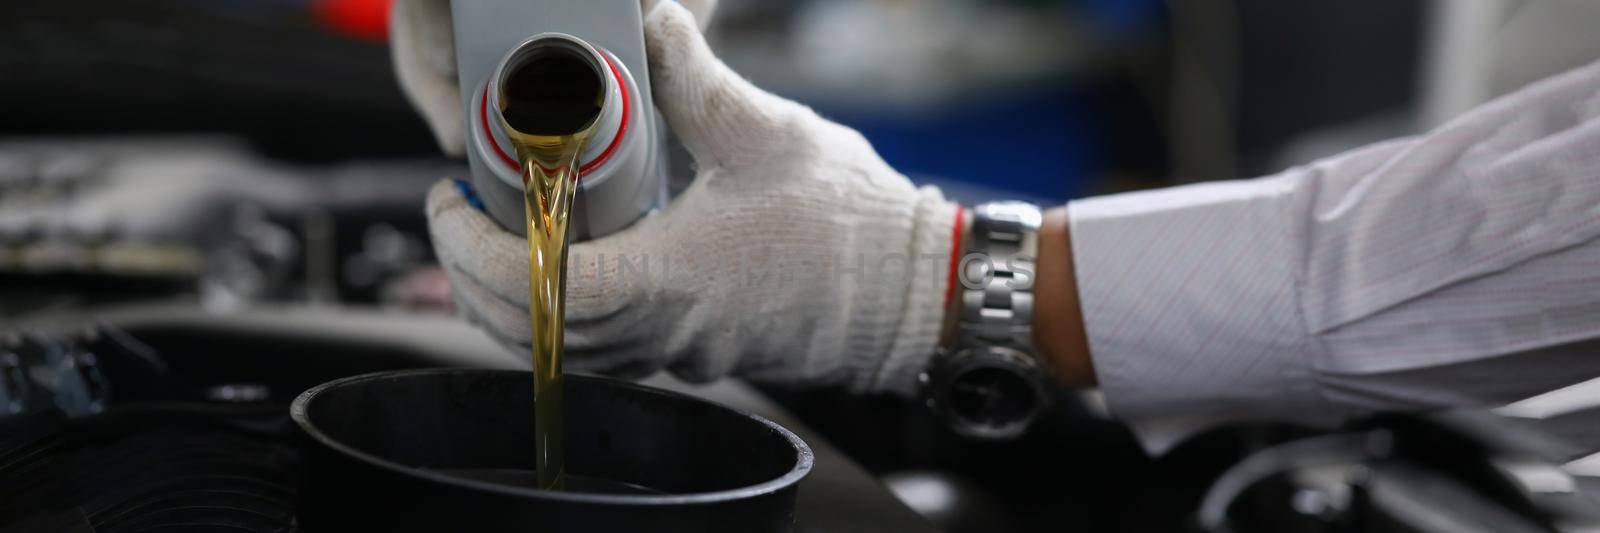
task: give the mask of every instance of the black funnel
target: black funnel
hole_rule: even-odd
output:
[[[567,473],[605,483],[597,490],[583,492],[584,482],[571,483],[575,490],[549,491],[531,488],[533,421],[531,374],[515,371],[439,369],[376,373],[337,380],[308,390],[293,402],[291,416],[307,436],[307,464],[300,506],[301,524],[306,531],[655,532],[790,532],[797,484],[812,467],[812,451],[793,433],[765,419],[684,395],[610,379],[569,375],[566,379]]]

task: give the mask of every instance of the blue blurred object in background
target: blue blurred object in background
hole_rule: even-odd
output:
[[[940,1],[924,2],[817,0],[787,3],[723,0],[713,34],[714,48],[733,68],[764,88],[808,104],[825,116],[862,131],[889,164],[920,182],[940,185],[950,197],[965,203],[1013,197],[1052,205],[1107,188],[1098,181],[1110,173],[1106,147],[1118,127],[1127,128],[1125,88],[1106,81],[1127,77],[1132,65],[1165,48],[1166,7],[1162,0],[1022,0],[999,2]],[[1158,143],[1138,143],[1148,149],[1159,149]],[[1159,136],[1150,123],[1146,135]]]
[[[940,185],[954,199],[965,202],[981,201],[986,196],[1004,194],[1046,204],[1058,204],[1087,193],[1099,163],[1097,159],[1095,121],[1086,95],[1066,87],[1041,90],[1020,90],[968,99],[911,113],[874,112],[863,109],[817,109],[823,115],[861,131],[890,165],[920,182]]]
[[[1085,26],[1094,30],[1096,37],[1109,41],[1125,41],[1144,38],[1161,38],[1164,30],[1165,4],[1164,0],[1076,0],[1081,7],[1081,15],[1089,21]]]

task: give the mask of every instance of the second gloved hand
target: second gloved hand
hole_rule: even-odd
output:
[[[655,98],[669,124],[695,158],[698,174],[693,184],[666,209],[619,233],[570,247],[566,312],[567,367],[637,375],[665,367],[690,380],[710,380],[733,372],[760,381],[847,385],[856,390],[909,390],[936,345],[943,315],[958,208],[930,186],[919,189],[880,159],[860,133],[824,119],[806,107],[755,88],[714,57],[686,9],[664,1],[647,15],[645,33]],[[427,212],[435,248],[451,279],[459,308],[503,343],[527,353],[529,341],[527,243],[472,207],[449,182],[441,182],[429,193]]]

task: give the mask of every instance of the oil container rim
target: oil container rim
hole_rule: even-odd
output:
[[[562,491],[520,487],[453,476],[422,468],[412,467],[369,454],[342,443],[325,434],[312,423],[308,411],[309,404],[323,391],[356,383],[394,377],[412,377],[425,375],[471,373],[524,375],[527,371],[455,367],[381,371],[331,380],[308,389],[295,398],[290,407],[290,415],[297,426],[319,444],[378,468],[439,483],[506,495],[570,503],[608,504],[632,506],[666,506],[722,503],[742,500],[778,492],[793,487],[808,474],[814,465],[814,454],[808,445],[790,430],[762,416],[712,401],[677,392],[606,377],[566,374],[566,378],[634,389],[703,403],[744,416],[770,429],[785,439],[797,453],[794,467],[783,475],[757,484],[711,492],[676,494],[614,494]]]

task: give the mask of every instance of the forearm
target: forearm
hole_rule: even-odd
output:
[[[1093,348],[1095,377],[1112,413],[1129,420],[1266,418],[1325,424],[1376,411],[1484,405],[1562,385],[1543,364],[1592,351],[1600,337],[1600,298],[1590,289],[1600,248],[1600,165],[1592,149],[1600,139],[1600,114],[1590,105],[1600,94],[1600,63],[1538,84],[1481,108],[1424,135],[1376,144],[1260,179],[1211,183],[1078,200],[1068,206],[1073,272],[1084,332]],[[1591,366],[1564,363],[1572,380],[1593,377]],[[1041,330],[1066,323],[1038,317]]]

